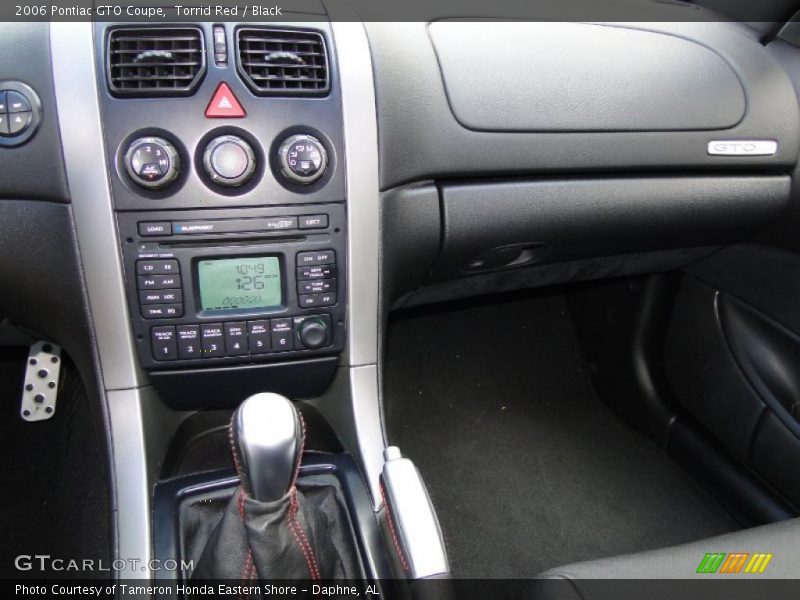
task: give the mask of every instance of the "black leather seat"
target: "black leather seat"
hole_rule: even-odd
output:
[[[673,547],[566,565],[548,570],[536,578],[542,580],[567,580],[563,586],[542,581],[537,586],[536,598],[582,599],[589,600],[606,597],[611,588],[607,585],[603,586],[598,580],[622,579],[720,579],[725,578],[732,581],[774,579],[800,579],[800,517],[790,520],[740,531]],[[715,573],[697,573],[702,561],[707,553],[725,553]],[[772,554],[763,572],[753,574],[745,572],[754,554]],[[734,553],[750,555],[739,559],[731,559],[734,571],[740,561],[742,565],[737,573],[722,573],[726,560]],[[708,598],[708,589],[699,586],[685,588],[697,591],[697,598]],[[682,594],[683,599],[696,596]],[[642,596],[651,600],[656,596]]]

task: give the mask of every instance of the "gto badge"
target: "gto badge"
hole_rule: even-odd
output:
[[[769,156],[774,155],[777,151],[778,145],[776,141],[772,140],[724,140],[720,141],[712,141],[708,143],[707,149],[708,155],[739,156]]]

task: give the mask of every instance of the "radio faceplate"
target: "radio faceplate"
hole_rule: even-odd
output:
[[[336,354],[342,351],[345,341],[346,295],[346,219],[344,203],[333,204],[246,209],[139,212],[117,213],[128,298],[138,352],[143,368],[155,369],[220,366],[231,364],[268,362]]]

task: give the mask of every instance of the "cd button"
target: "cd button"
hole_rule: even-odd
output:
[[[156,275],[171,274],[179,272],[178,260],[141,260],[136,263],[138,275]]]

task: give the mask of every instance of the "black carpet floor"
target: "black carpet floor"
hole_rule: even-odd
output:
[[[384,384],[388,438],[419,466],[430,492],[443,528],[454,576],[464,578],[526,578],[557,565],[678,544],[737,529],[732,519],[651,441],[641,436],[617,419],[596,397],[576,341],[563,296],[553,295],[398,319],[390,326]]]

